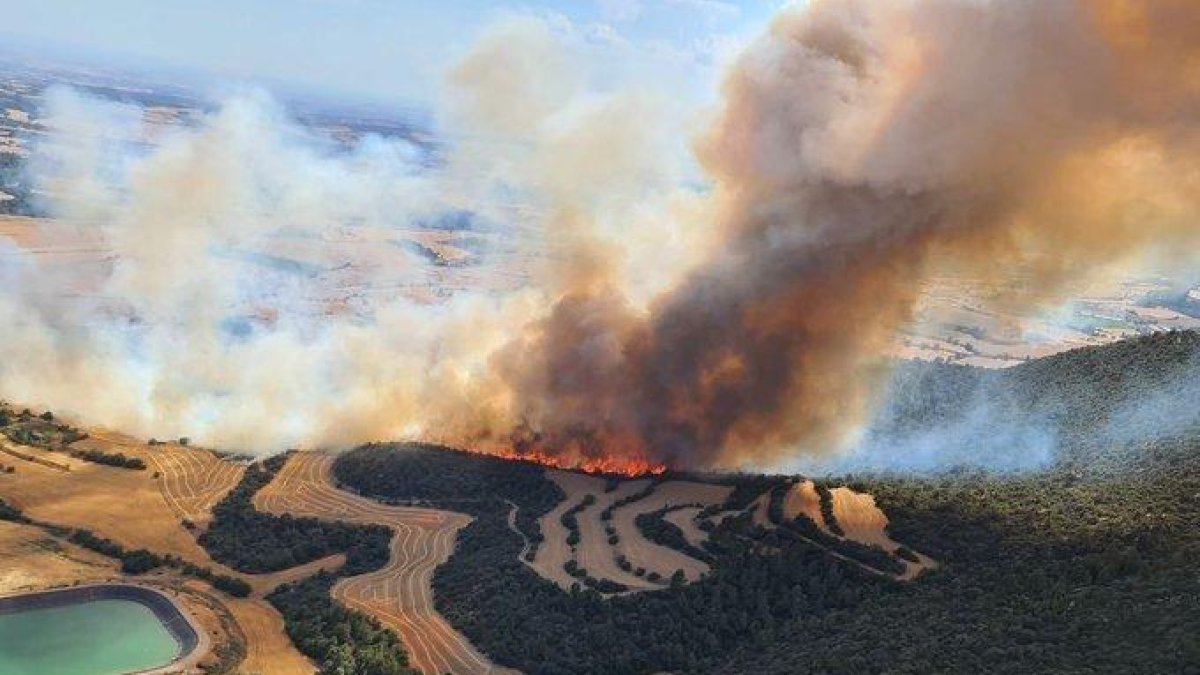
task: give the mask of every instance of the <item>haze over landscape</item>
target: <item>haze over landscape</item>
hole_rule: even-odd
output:
[[[0,532],[0,617],[41,640],[21,615],[111,601],[157,616],[178,653],[139,657],[181,671],[268,673],[1041,672],[1186,672],[1199,661],[1200,595],[1195,571],[1200,362],[1200,7],[1187,0],[817,0],[791,3],[660,0],[524,3],[217,3],[189,7],[125,0],[93,7],[58,0],[8,7],[0,40]],[[0,671],[33,672],[43,653],[0,638]],[[1141,627],[1092,619],[1119,607]],[[87,598],[43,591],[86,583]]]

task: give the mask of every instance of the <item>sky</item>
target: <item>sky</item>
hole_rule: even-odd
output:
[[[782,0],[533,0],[509,3],[480,0],[198,0],[2,0],[4,23],[0,28],[0,44],[110,58],[143,66],[183,68],[236,80],[289,83],[326,93],[359,95],[375,101],[419,104],[436,98],[445,66],[466,50],[486,27],[513,14],[541,17],[566,36],[602,53],[597,61],[610,64],[615,78],[622,68],[643,68],[659,77],[681,82],[700,98],[712,90],[720,64],[765,25]]]

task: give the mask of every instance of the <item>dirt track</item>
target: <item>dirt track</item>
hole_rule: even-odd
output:
[[[427,675],[446,673],[467,675],[502,672],[447,623],[434,609],[431,582],[434,569],[448,558],[453,549],[457,532],[472,520],[466,515],[451,512],[421,508],[387,506],[335,488],[331,481],[332,456],[318,453],[297,453],[291,457],[274,481],[256,495],[255,506],[267,512],[385,525],[395,532],[391,542],[391,558],[383,569],[339,581],[332,590],[333,596],[347,606],[369,614],[397,632],[407,647],[412,665]]]

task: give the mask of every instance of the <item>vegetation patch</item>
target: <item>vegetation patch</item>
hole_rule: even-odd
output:
[[[146,470],[146,463],[140,458],[127,456],[122,453],[107,453],[97,450],[74,450],[70,453],[72,457],[107,466],[137,470]]]
[[[276,516],[258,511],[252,502],[254,495],[272,480],[286,461],[286,456],[282,455],[249,466],[240,482],[213,510],[213,519],[198,541],[215,560],[243,572],[258,573],[273,572],[297,566],[337,553],[346,553],[350,569],[370,570],[380,567],[388,560],[391,533],[388,528],[376,525],[359,525],[321,520],[309,517]]]
[[[508,528],[500,498],[514,501],[526,517],[535,520],[554,508],[563,497],[540,468],[429,447],[398,444],[365,446],[339,457],[333,468],[338,479],[363,494],[394,503],[420,499],[439,507],[471,513],[476,519],[461,531],[455,554],[435,572],[433,580],[437,610],[493,660],[532,673],[614,673],[671,670],[693,672],[742,641],[749,640],[787,618],[850,607],[867,588],[892,593],[896,585],[847,565],[807,542],[782,538],[764,530],[755,532],[746,518],[728,518],[710,535],[715,572],[700,583],[661,590],[606,599],[584,583],[568,594],[517,560],[523,541]],[[520,469],[518,478],[503,479],[503,498],[478,492],[473,500],[456,499],[453,484],[477,485],[493,473],[504,476],[507,469]],[[799,584],[815,590],[812,594],[792,591]]]
[[[283,515],[277,516],[257,511],[251,503],[255,494],[272,481],[288,460],[285,454],[248,467],[240,483],[214,509],[214,519],[199,541],[215,559],[244,572],[266,572],[290,568],[337,553],[345,553],[348,562],[336,573],[323,572],[302,581],[281,586],[266,598],[282,614],[286,630],[297,649],[320,665],[322,675],[414,675],[400,639],[366,614],[345,607],[331,599],[330,590],[338,578],[363,574],[381,568],[389,559],[392,534],[385,526],[352,524]]]
[[[338,577],[325,571],[301,582],[284,585],[269,595],[268,600],[284,616],[286,633],[298,649],[319,663],[322,675],[418,675],[408,665],[407,655],[398,637],[366,614],[348,609],[331,600],[330,592]]]
[[[687,508],[691,505],[680,505],[663,508],[652,512],[639,514],[635,519],[635,523],[639,531],[651,542],[673,549],[711,565],[715,562],[714,557],[706,551],[689,543],[680,528],[664,519],[665,515],[674,510],[682,508]]]

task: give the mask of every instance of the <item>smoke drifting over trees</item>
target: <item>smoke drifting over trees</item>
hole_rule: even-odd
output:
[[[237,100],[192,129],[178,129],[159,147],[115,165],[96,142],[112,130],[92,128],[96,104],[66,95],[50,107],[62,136],[44,149],[59,217],[99,226],[118,257],[104,290],[142,321],[135,330],[99,311],[68,317],[23,291],[46,281],[33,270],[6,286],[0,309],[10,329],[0,349],[2,393],[140,431],[174,427],[203,442],[268,449],[418,435],[480,447],[513,447],[576,459],[599,456],[693,467],[776,462],[794,454],[831,452],[852,440],[887,374],[887,351],[932,266],[949,259],[980,274],[1017,264],[1030,271],[1029,284],[1005,300],[1019,307],[1053,299],[1062,280],[1195,244],[1200,203],[1200,6],[1186,0],[1041,2],[823,0],[785,11],[731,68],[714,121],[695,146],[710,189],[688,189],[671,157],[673,115],[662,97],[643,89],[597,95],[576,74],[545,28],[527,20],[503,25],[451,72],[457,120],[502,142],[460,141],[441,166],[421,171],[402,145],[366,142],[349,157],[325,152],[260,100]],[[501,296],[464,295],[432,308],[400,300],[375,309],[369,321],[335,317],[305,318],[290,305],[295,288],[268,293],[215,252],[286,230],[311,233],[348,221],[393,226],[448,207],[512,220],[501,206],[516,197],[531,204],[522,224],[556,248],[528,288]],[[232,342],[216,328],[246,296],[281,313],[269,330]],[[511,109],[514,85],[531,108]]]

